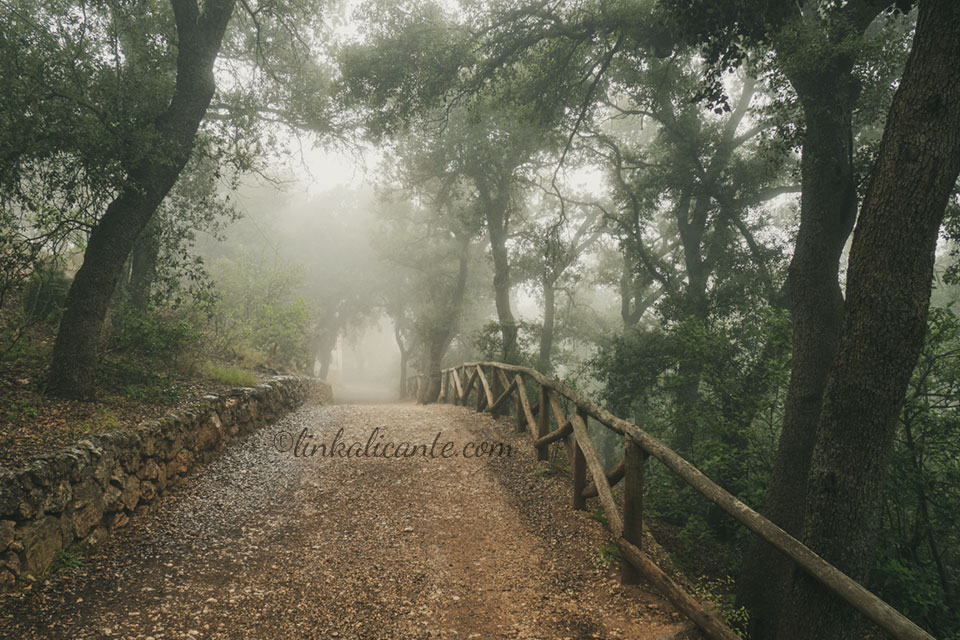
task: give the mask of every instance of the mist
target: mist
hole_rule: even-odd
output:
[[[665,0],[546,0],[150,1],[136,2],[0,1],[0,436],[0,462],[24,467],[39,453],[142,423],[170,424],[217,399],[247,397],[274,384],[324,389],[324,402],[291,412],[291,421],[360,424],[402,416],[416,437],[451,426],[462,436],[484,432],[483,408],[533,437],[537,477],[572,476],[577,511],[596,493],[602,503],[591,519],[621,537],[611,486],[632,496],[681,569],[710,573],[704,592],[746,636],[775,640],[855,638],[862,622],[768,544],[729,520],[730,504],[809,548],[942,638],[960,635],[959,575],[960,345],[960,89],[960,11],[955,0],[808,2]],[[124,525],[138,502],[134,488],[145,482],[150,501],[160,477],[128,469],[96,490],[113,505],[88,523],[60,503],[93,487],[73,479],[48,499],[0,515],[0,585],[45,572],[59,546]],[[32,495],[48,479],[38,472],[9,491]],[[647,521],[627,507],[636,545]],[[724,498],[705,499],[692,467]],[[25,545],[23,537],[49,530],[57,541]],[[483,475],[475,468],[452,475],[469,485]],[[202,424],[204,433],[225,433],[219,416]],[[416,474],[384,475],[416,489]],[[183,455],[157,465],[178,475]],[[114,505],[120,486],[131,505]]]

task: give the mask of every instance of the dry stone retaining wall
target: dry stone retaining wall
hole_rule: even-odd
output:
[[[133,513],[154,500],[161,492],[182,482],[191,467],[213,459],[227,442],[252,431],[258,426],[279,417],[308,399],[327,403],[333,399],[329,385],[318,380],[281,375],[253,388],[236,389],[220,396],[205,396],[200,404],[171,413],[158,420],[144,422],[133,429],[93,436],[70,447],[34,458],[28,465],[14,469],[0,468],[0,590],[9,587],[18,577],[37,576],[49,567],[58,549],[94,545],[115,529],[126,524]]]

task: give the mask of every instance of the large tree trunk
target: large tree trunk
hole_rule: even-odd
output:
[[[674,391],[675,412],[673,417],[674,429],[671,445],[674,450],[681,455],[687,456],[691,453],[697,432],[700,427],[698,423],[699,391],[704,368],[704,363],[699,352],[687,348],[681,355],[677,370],[678,383]],[[689,283],[685,292],[683,303],[686,316],[690,321],[694,322],[699,330],[706,330],[709,308],[706,290],[708,274],[700,258],[702,234],[696,234],[694,239],[687,239],[684,243],[685,258]]]
[[[317,358],[320,362],[319,378],[323,381],[327,379],[332,361],[332,353],[336,345],[339,334],[339,328],[338,321],[334,318],[315,338],[314,348]]]
[[[864,582],[872,564],[886,465],[893,446],[896,421],[913,368],[923,345],[938,231],[946,205],[960,172],[960,87],[955,74],[960,65],[960,4],[953,0],[921,0],[913,48],[889,114],[876,165],[873,170],[850,253],[846,305],[837,357],[828,379],[808,481],[808,497],[804,513],[803,540],[821,556],[858,581]],[[858,618],[851,608],[805,575],[797,572],[788,608],[784,609],[778,637],[783,640],[857,638]]]
[[[452,338],[453,333],[449,327],[435,331],[426,344],[426,366],[424,370],[427,378],[425,383],[420,388],[420,394],[416,401],[421,404],[429,404],[437,401],[441,385],[442,367],[443,358]]]
[[[404,343],[403,332],[399,326],[395,324],[395,338],[400,354],[400,367],[399,390],[399,397],[401,400],[407,398],[407,387],[406,383],[409,357],[411,350],[410,345]],[[399,323],[399,313],[397,319],[394,323]]]
[[[554,283],[545,278],[543,282],[544,308],[544,315],[539,348],[538,370],[544,373],[550,373],[552,369],[551,358],[554,338],[555,318],[555,308],[556,304]]]
[[[399,390],[399,399],[405,399],[407,394],[406,383],[408,368],[408,352],[404,350],[401,350],[400,367]]]
[[[85,251],[83,264],[77,273],[68,294],[55,345],[47,390],[53,395],[76,398],[93,397],[97,357],[97,348],[109,301],[123,272],[124,265],[136,240],[176,181],[189,159],[198,127],[205,114],[216,88],[213,68],[234,4],[233,0],[208,0],[202,13],[194,0],[172,0],[178,35],[177,77],[174,94],[169,105],[153,124],[154,148],[129,170],[127,183],[92,231]]]
[[[149,303],[152,284],[155,280],[160,249],[160,231],[157,224],[157,218],[153,218],[147,225],[141,233],[134,244],[131,256],[131,263],[130,278],[126,288],[128,304],[139,311],[145,311]]]
[[[837,348],[843,300],[838,281],[840,256],[857,214],[856,182],[852,162],[852,113],[858,94],[852,71],[852,60],[826,60],[815,77],[791,77],[804,109],[805,125],[801,167],[802,193],[800,223],[795,249],[787,277],[793,330],[791,376],[785,403],[785,414],[773,475],[765,502],[764,515],[793,535],[798,534],[806,491],[806,479],[815,439],[825,382]],[[775,632],[780,604],[792,564],[766,543],[755,536],[745,557],[739,582],[738,601],[751,611],[751,637],[760,640],[771,638]]]
[[[466,291],[469,264],[470,246],[469,237],[464,236],[460,241],[458,272],[446,317],[441,328],[431,332],[426,346],[426,367],[421,370],[426,372],[428,379],[426,384],[421,386],[421,392],[417,399],[418,403],[425,404],[435,402],[438,398],[441,386],[442,370],[442,362],[452,339],[455,334],[461,312]]]
[[[332,357],[332,351],[329,349],[324,349],[319,355],[320,365],[319,378],[325,381],[329,373]]]
[[[484,198],[487,227],[494,265],[494,283],[495,303],[503,341],[503,360],[508,363],[517,362],[519,358],[517,343],[518,329],[511,307],[510,297],[511,289],[510,268],[506,246],[509,224],[508,197],[504,194],[495,199]]]

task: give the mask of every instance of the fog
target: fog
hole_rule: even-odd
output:
[[[382,244],[391,232],[384,220],[393,208],[418,200],[418,194],[399,190],[384,177],[388,169],[381,149],[367,145],[350,151],[320,148],[307,136],[289,144],[297,153],[267,167],[257,176],[245,176],[236,187],[222,190],[221,198],[230,202],[237,218],[212,233],[199,233],[195,251],[206,267],[215,287],[230,287],[232,279],[256,266],[259,277],[284,294],[274,301],[302,298],[316,315],[308,321],[315,330],[320,318],[341,311],[344,317],[337,327],[324,378],[333,385],[336,399],[343,402],[395,401],[401,397],[401,355],[397,340],[397,324],[387,311],[383,279],[403,261],[384,255]],[[459,360],[446,359],[445,367],[485,356],[474,343],[481,326],[498,320],[489,285],[493,265],[478,236],[471,261],[471,298],[461,320],[460,335],[452,337],[451,351]],[[534,278],[518,278],[511,291],[511,302],[518,321],[532,326],[543,322],[542,296]],[[614,290],[606,286],[592,286],[567,300],[570,310],[607,310],[603,323],[612,324],[616,303]],[[578,167],[574,173],[576,186],[584,193],[601,194],[604,180],[595,167]],[[302,372],[321,375],[321,354],[312,354],[312,363]],[[423,238],[409,238],[410,249],[399,247],[399,254],[418,252]],[[421,373],[414,353],[407,375]],[[304,369],[302,364],[271,362],[281,368]],[[516,253],[523,249],[519,238],[508,241]],[[584,256],[584,260],[596,262],[596,257]],[[257,286],[249,281],[239,286]]]

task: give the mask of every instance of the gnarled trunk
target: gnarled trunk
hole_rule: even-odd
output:
[[[124,265],[136,240],[176,181],[190,157],[198,127],[205,114],[216,89],[213,66],[235,3],[231,0],[211,0],[205,3],[202,13],[194,0],[172,0],[178,36],[177,76],[175,90],[169,105],[153,124],[155,143],[152,150],[130,168],[126,184],[91,233],[84,255],[84,260],[74,279],[68,294],[54,349],[47,391],[53,395],[76,398],[91,398],[94,392],[98,344],[109,301],[123,272]]]
[[[804,109],[805,127],[801,166],[802,193],[800,223],[795,249],[788,273],[789,304],[792,316],[793,344],[790,382],[785,403],[785,414],[774,469],[763,512],[765,516],[795,536],[799,531],[806,492],[806,479],[815,440],[825,384],[837,348],[843,299],[838,280],[840,256],[857,214],[856,180],[852,163],[852,113],[857,97],[856,81],[852,74],[852,60],[824,61],[821,72],[811,76],[791,78]],[[759,538],[754,538],[745,557],[738,586],[738,601],[751,611],[751,637],[763,640],[773,636],[792,563]]]
[[[502,214],[495,214],[488,217],[489,235],[494,265],[494,281],[495,303],[501,330],[503,342],[503,358],[505,362],[516,362],[519,356],[517,344],[518,328],[511,308],[510,295],[511,291],[510,270],[506,247],[507,227]],[[492,217],[496,222],[490,223]]]
[[[160,235],[156,218],[152,218],[135,242],[132,251],[130,277],[126,287],[127,299],[131,306],[139,311],[145,311],[149,303],[152,284],[156,278],[157,266],[160,250]]]
[[[421,385],[421,390],[416,401],[422,404],[435,402],[438,398],[441,386],[442,366],[443,358],[456,331],[466,291],[469,262],[470,246],[469,237],[462,237],[460,241],[458,270],[457,279],[452,294],[447,316],[441,327],[431,332],[425,347],[425,367],[420,370],[425,371],[427,376],[426,384]]]
[[[960,5],[954,0],[925,0],[921,2],[913,47],[892,105],[851,248],[846,303],[837,356],[828,379],[810,469],[802,539],[816,552],[857,581],[865,582],[872,564],[886,465],[892,451],[897,417],[924,339],[937,238],[946,204],[960,172],[960,88],[955,75],[960,65]],[[857,637],[859,618],[850,607],[803,573],[798,573],[776,637],[781,640],[847,639]]]

